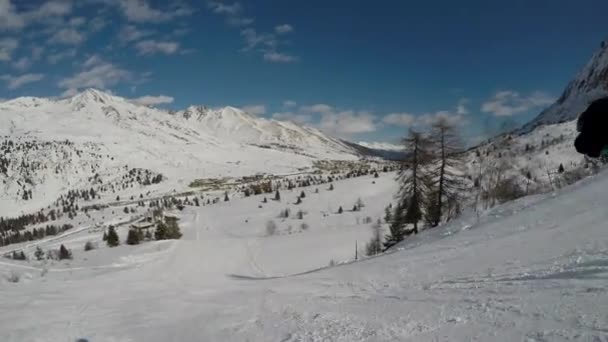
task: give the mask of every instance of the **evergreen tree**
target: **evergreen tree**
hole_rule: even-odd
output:
[[[333,191],[334,190],[334,186],[333,183],[331,183],[329,189],[329,191]]]
[[[343,213],[343,209],[341,205],[338,210],[338,214],[342,214]]]
[[[366,256],[370,256],[378,254],[382,252],[382,238],[381,233],[382,227],[379,219],[378,222],[372,226],[372,230],[373,234],[371,240],[367,243],[366,248]]]
[[[443,210],[446,204],[446,199],[455,197],[462,189],[462,178],[458,170],[462,168],[461,142],[456,130],[455,125],[451,124],[446,118],[441,118],[432,125],[433,146],[436,152],[437,166],[431,171],[430,176],[425,180],[428,182],[427,186],[430,190],[426,199],[426,221],[433,227],[437,226],[442,220],[444,215]]]
[[[133,229],[128,230],[128,234],[126,242],[129,245],[136,245],[140,243],[140,235],[137,230]]]
[[[278,188],[276,191],[274,200],[276,201],[280,201],[281,199],[280,194]]]
[[[565,170],[563,165],[561,162],[558,168],[558,173],[564,173]]]
[[[229,198],[228,193],[226,190],[224,200],[225,202],[229,201]]]
[[[385,238],[384,246],[386,250],[391,247],[397,243],[403,240],[407,234],[405,228],[405,214],[407,206],[407,203],[401,203],[395,207],[395,210],[389,225],[389,234]]]
[[[59,250],[59,259],[61,260],[68,259],[72,259],[72,254],[70,250],[66,248],[62,243]]]
[[[268,198],[264,197],[262,202],[265,203],[267,203],[267,199]]]
[[[34,254],[35,258],[40,261],[44,259],[45,254],[43,250],[39,247],[41,246],[37,246]]]
[[[432,156],[430,152],[430,142],[428,138],[420,133],[410,129],[409,136],[403,139],[405,150],[405,154],[409,156],[402,164],[398,178],[400,185],[399,193],[400,201],[409,204],[405,208],[404,222],[414,224],[413,233],[418,234],[418,223],[422,217],[422,207],[428,192],[428,180],[429,176],[428,165],[432,160]],[[404,209],[402,205],[398,209]]]
[[[125,206],[123,210],[124,213],[127,214],[129,213],[129,211],[128,207]]]
[[[392,215],[391,210],[389,206],[388,205],[385,209],[385,213],[384,218],[385,223],[390,224],[392,220]]]
[[[103,242],[107,241],[108,237],[108,235],[106,231],[105,230],[102,237],[102,241],[105,241]]]
[[[110,226],[108,230],[108,232],[106,242],[109,247],[115,247],[119,245],[120,243],[118,235],[114,227],[115,226]]]
[[[154,235],[155,239],[158,240],[164,240],[168,239],[167,236],[167,227],[164,222],[159,222],[157,225]]]
[[[302,191],[300,195],[300,198],[305,198],[306,196],[304,191]]]

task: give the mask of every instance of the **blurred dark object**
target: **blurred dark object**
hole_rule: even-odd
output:
[[[602,150],[608,146],[608,97],[594,101],[579,117],[577,123],[577,131],[580,133],[576,139],[574,144],[577,151],[590,157],[595,158],[600,157]]]

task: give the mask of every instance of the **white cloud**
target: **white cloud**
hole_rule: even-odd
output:
[[[60,52],[54,53],[53,53],[47,56],[47,62],[50,64],[56,64],[65,59],[71,58],[75,57],[77,53],[76,49],[68,49]]]
[[[70,19],[69,23],[70,25],[75,27],[79,27],[85,24],[86,22],[86,18],[82,17],[75,17],[71,19]]]
[[[29,57],[25,56],[22,57],[13,63],[13,67],[14,67],[17,69],[22,71],[28,69],[31,64],[31,61]]]
[[[287,100],[283,102],[283,106],[287,108],[291,108],[297,106],[297,103],[295,101],[289,100]]]
[[[408,127],[412,125],[416,122],[416,118],[414,115],[406,113],[393,113],[386,115],[382,120],[383,123],[391,125],[395,125],[399,126]]]
[[[151,35],[153,32],[146,30],[141,30],[136,27],[137,26],[132,25],[128,25],[124,27],[120,30],[119,36],[119,40],[124,43],[135,41],[147,36]]]
[[[12,90],[20,87],[26,84],[31,83],[38,82],[44,78],[44,74],[23,74],[25,75],[18,76],[4,75],[0,76],[0,80],[1,79],[7,82],[7,88]]]
[[[358,134],[372,132],[376,130],[375,118],[370,112],[357,112],[350,110],[348,111],[337,112],[331,113],[327,113],[323,115],[319,124],[319,128],[328,133],[339,136],[350,136],[354,134]]]
[[[299,60],[297,57],[281,53],[279,53],[275,51],[268,51],[270,52],[265,52],[263,56],[264,60],[271,62],[282,63],[289,63],[296,62]]]
[[[93,32],[98,32],[104,29],[107,25],[107,21],[103,17],[99,16],[92,19],[89,24],[89,29]]]
[[[164,95],[160,95],[158,96],[144,96],[134,99],[131,100],[131,102],[142,105],[149,106],[153,106],[162,104],[166,104],[173,103],[174,99],[175,98],[168,96]]]
[[[86,37],[84,33],[79,32],[72,28],[63,28],[53,34],[48,42],[70,45],[77,45],[85,41]]]
[[[311,122],[313,118],[312,114],[308,114],[289,112],[277,112],[272,115],[273,118],[277,120],[286,121],[291,121],[300,124],[307,124]]]
[[[279,25],[275,27],[275,32],[278,34],[286,34],[292,32],[293,32],[294,28],[291,25],[287,24],[282,24],[284,25]]]
[[[72,0],[49,0],[31,10],[18,12],[16,6],[9,0],[0,0],[0,31],[5,30],[18,30],[24,28],[25,26],[35,22],[51,21],[55,18],[64,16],[72,12]]]
[[[232,4],[228,4],[218,1],[209,1],[208,3],[208,7],[215,13],[220,14],[235,15],[240,14],[242,10],[242,6],[240,3],[236,2]]]
[[[266,106],[262,105],[250,105],[240,108],[244,111],[251,114],[256,115],[262,115],[266,113]]]
[[[88,88],[106,89],[109,87],[118,84],[122,82],[131,80],[133,77],[132,73],[105,61],[98,57],[91,57],[84,62],[81,68],[81,71],[70,77],[65,78],[59,81],[58,86],[65,89],[64,95],[75,94],[79,89]]]
[[[25,22],[23,18],[18,14],[15,7],[11,2],[11,0],[0,0],[0,30],[10,30],[19,29],[25,26]]]
[[[14,51],[19,45],[19,43],[17,39],[11,38],[1,38],[0,41],[0,62],[4,62],[11,61],[12,59],[12,55]]]
[[[495,116],[511,116],[552,104],[555,100],[554,98],[543,92],[535,92],[526,97],[515,91],[509,90],[496,92],[491,99],[482,104],[481,111],[485,113],[491,113]]]
[[[259,46],[272,48],[277,45],[277,41],[274,35],[270,34],[258,34],[254,28],[248,28],[241,31],[241,36],[243,37],[245,44],[244,51],[248,51],[253,49]]]
[[[470,102],[470,100],[466,98],[461,98],[458,102],[456,110],[456,113],[460,115],[466,115],[470,112],[467,106]]]
[[[119,0],[118,4],[124,16],[131,22],[146,23],[146,22],[155,23],[165,22],[180,16],[188,15],[192,13],[188,8],[182,7],[160,10],[151,7],[146,0]]]
[[[242,16],[243,8],[239,2],[235,2],[231,4],[219,1],[208,1],[207,6],[213,13],[224,16],[228,24],[232,26],[246,26],[251,25],[255,20],[252,18]]]
[[[139,42],[135,45],[140,55],[152,55],[160,53],[169,55],[176,53],[179,49],[179,43],[176,42],[166,41],[144,40]]]
[[[332,113],[334,112],[334,108],[332,106],[325,104],[315,104],[313,105],[300,107],[300,111],[306,112],[317,113],[327,114]]]
[[[437,112],[424,114],[416,118],[416,126],[429,126],[439,122],[443,121],[450,125],[457,126],[464,124],[466,121],[464,115],[456,113],[449,111],[439,111]]]

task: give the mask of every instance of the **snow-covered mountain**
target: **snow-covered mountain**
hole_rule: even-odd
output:
[[[184,189],[193,179],[238,177],[260,173],[292,173],[309,167],[318,159],[345,160],[357,160],[361,155],[356,149],[313,128],[300,126],[293,123],[258,118],[236,108],[211,109],[200,106],[173,113],[133,103],[129,100],[93,89],[89,89],[70,98],[58,99],[23,97],[0,103],[0,147],[3,153],[0,157],[0,216],[19,211],[36,210],[66,191],[91,187],[93,178],[104,184],[115,182],[133,169],[147,170],[148,175],[163,175],[163,190]]]
[[[555,103],[542,112],[534,119],[522,127],[517,133],[527,133],[542,125],[560,123],[575,120],[580,113],[592,102],[597,99],[608,96],[608,40],[602,42],[599,50],[593,55],[591,59],[579,73],[574,80],[569,83],[560,97]]]

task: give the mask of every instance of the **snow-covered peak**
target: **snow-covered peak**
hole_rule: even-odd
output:
[[[575,120],[582,111],[593,101],[603,97],[608,96],[608,40],[601,42],[599,50],[597,50],[590,60],[578,74],[575,79],[569,83],[560,97],[555,103],[541,113],[534,119],[530,122],[522,127],[517,133],[527,133],[539,126]]]

